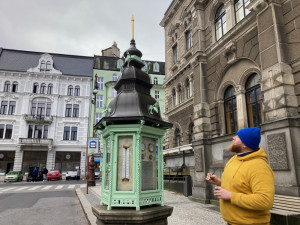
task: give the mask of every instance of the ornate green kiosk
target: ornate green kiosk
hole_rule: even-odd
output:
[[[130,47],[124,54],[125,60],[122,75],[117,82],[115,88],[118,94],[116,98],[111,102],[106,110],[106,115],[95,125],[95,129],[101,132],[103,140],[104,150],[103,155],[102,178],[101,201],[99,207],[94,207],[93,212],[97,216],[99,224],[107,224],[103,221],[113,220],[108,223],[117,220],[126,221],[127,224],[167,224],[167,217],[171,215],[173,208],[168,206],[164,206],[163,191],[163,146],[164,136],[166,129],[171,128],[172,124],[165,122],[161,119],[159,105],[154,98],[151,97],[150,92],[152,86],[150,78],[148,74],[141,69],[146,65],[141,59],[142,53],[136,48],[134,39],[131,39]],[[116,212],[121,213],[116,217]]]

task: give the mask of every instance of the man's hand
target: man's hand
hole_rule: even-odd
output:
[[[229,191],[221,187],[215,187],[214,195],[219,199],[230,200],[231,200],[231,198],[232,192]]]
[[[215,175],[208,173],[206,179],[208,182],[214,185],[220,186],[221,184],[221,179],[220,179]]]

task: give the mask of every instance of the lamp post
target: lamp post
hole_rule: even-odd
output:
[[[92,159],[91,166],[89,162],[90,160],[89,155],[90,157],[90,153],[88,150],[87,159],[87,192],[86,192],[88,195],[88,186],[95,186],[95,179],[94,172],[95,168],[94,157],[92,153],[91,161]],[[95,77],[93,91],[93,95],[92,104],[94,105],[93,128],[93,137],[95,137],[95,131],[94,126],[96,123],[96,113],[97,101],[96,96],[97,98],[98,88],[97,79],[98,77],[96,73]],[[97,144],[99,144],[98,142]]]

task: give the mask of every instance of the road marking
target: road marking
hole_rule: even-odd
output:
[[[82,184],[81,183],[80,188],[86,187],[86,184]]]
[[[43,186],[36,186],[27,190],[35,190]]]
[[[42,188],[42,190],[46,190],[51,188],[53,186],[51,185],[47,186],[46,186]]]
[[[61,188],[65,185],[59,185],[54,189],[63,189]]]
[[[13,187],[9,188],[1,191],[4,192],[17,188],[18,187]]]
[[[19,191],[30,187],[26,186],[25,187],[21,187],[17,189],[13,190],[15,191]]]
[[[75,186],[76,185],[69,185],[68,189],[72,189],[73,188],[74,190]]]

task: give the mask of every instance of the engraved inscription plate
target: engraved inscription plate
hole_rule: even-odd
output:
[[[287,149],[285,137],[285,133],[281,133],[277,134],[272,134],[267,136],[267,140],[269,157],[269,161],[270,165],[273,170],[287,170],[289,169],[287,155]]]
[[[153,190],[154,188],[154,184],[153,167],[153,162],[151,161],[142,161],[142,191],[147,190]]]

